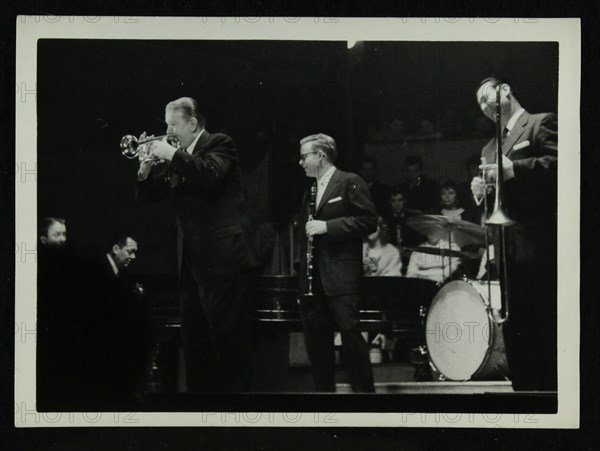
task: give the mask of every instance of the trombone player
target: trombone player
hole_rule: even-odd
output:
[[[249,221],[245,213],[238,155],[235,144],[229,136],[220,133],[210,134],[205,128],[205,120],[199,109],[197,101],[188,96],[167,103],[165,110],[167,134],[177,137],[178,147],[160,139],[147,142],[137,175],[138,199],[152,200],[167,196],[172,197],[178,228],[179,296],[182,319],[182,337],[185,359],[187,389],[194,392],[241,392],[250,390],[251,312],[246,293],[251,270],[257,266],[247,234]]]
[[[557,235],[557,116],[552,113],[530,114],[519,104],[513,86],[498,77],[489,77],[480,82],[476,92],[476,99],[484,115],[496,123],[496,91],[500,88],[500,123],[496,125],[501,144],[504,187],[503,203],[509,216],[515,223],[505,229],[506,286],[510,307],[510,315],[503,328],[505,342],[513,389],[521,391],[557,390]],[[482,150],[482,161],[488,164],[496,161],[497,138],[493,138]],[[484,180],[480,176],[472,179],[471,188],[474,196],[478,201],[488,194]],[[483,164],[482,169],[487,172],[486,176],[494,180],[496,170]],[[488,205],[493,206],[494,199],[490,198]]]

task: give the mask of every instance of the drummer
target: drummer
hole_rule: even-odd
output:
[[[411,254],[406,274],[406,277],[413,278],[419,278],[433,281],[437,283],[442,283],[452,275],[460,265],[461,261],[460,257],[453,257],[430,254],[416,251]],[[452,244],[436,235],[432,234],[428,236],[428,241],[420,245],[420,247],[426,247],[437,248],[441,250],[449,250],[460,251],[460,247],[453,242]]]

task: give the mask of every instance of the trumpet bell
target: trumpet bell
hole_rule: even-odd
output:
[[[121,140],[120,145],[121,151],[123,155],[127,158],[132,159],[136,158],[138,155],[138,150],[139,144],[138,140],[135,136],[131,135],[125,135]]]
[[[159,140],[163,140],[173,147],[178,148],[179,146],[179,140],[176,135],[170,134],[157,137],[153,137],[140,141],[136,137],[132,135],[126,135],[122,137],[120,144],[121,152],[126,158],[133,159],[140,156],[140,146],[143,146],[150,142]]]

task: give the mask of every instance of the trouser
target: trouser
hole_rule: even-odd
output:
[[[512,383],[515,390],[557,390],[557,278],[556,239],[551,226],[546,226],[548,230],[540,232],[540,228],[533,229],[517,226],[507,234],[509,303],[510,313],[509,320],[503,325],[503,330]]]
[[[316,392],[335,392],[335,362],[334,333],[336,329],[340,332],[342,340],[341,356],[351,383],[353,391],[370,393],[374,392],[374,384],[372,370],[369,355],[369,348],[359,329],[359,305],[360,295],[354,294],[339,296],[327,296],[323,290],[319,276],[313,278],[313,287],[314,297],[301,297],[300,308],[305,342],[315,385]]]
[[[184,262],[179,296],[182,316],[182,337],[185,361],[187,390],[193,392],[241,392],[250,390],[251,364],[251,303],[246,293],[250,276],[249,272],[219,277],[202,283],[197,283],[188,266]]]

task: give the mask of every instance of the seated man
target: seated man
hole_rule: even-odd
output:
[[[389,243],[389,235],[388,228],[382,217],[378,217],[378,227],[376,231],[367,237],[363,244],[363,264],[365,276],[401,276],[402,263],[398,249]]]
[[[89,353],[87,361],[91,387],[97,395],[100,401],[110,403],[107,407],[119,406],[121,402],[132,404],[142,381],[147,352],[147,333],[143,286],[134,280],[128,270],[135,260],[138,249],[137,242],[131,233],[119,233],[112,236],[109,242],[108,252],[100,257],[90,275],[91,279],[88,312],[86,321],[89,325],[86,337]]]
[[[413,252],[410,259],[406,275],[406,277],[419,278],[430,280],[438,283],[442,283],[455,272],[461,262],[460,258],[437,255],[420,252]],[[449,242],[434,236],[429,236],[428,242],[421,244],[421,247],[426,247],[442,249],[460,251],[460,247],[453,242],[451,247]]]
[[[73,254],[67,247],[67,228],[65,219],[53,217],[45,217],[40,220],[37,262],[37,346],[36,350],[37,392],[37,405],[39,410],[58,410],[62,403],[75,396],[72,379],[79,365],[78,356],[75,352],[76,342],[74,338],[75,302],[74,284],[78,281],[76,270],[78,266]]]
[[[416,215],[426,214],[430,210],[435,207],[439,190],[437,183],[426,178],[423,174],[423,164],[422,160],[419,156],[413,155],[406,158],[404,163],[406,170],[407,180],[400,185],[402,189],[407,195],[407,202],[406,209],[408,213]]]

